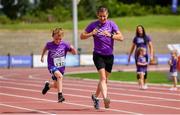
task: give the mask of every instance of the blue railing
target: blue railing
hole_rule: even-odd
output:
[[[44,63],[46,64],[42,64],[40,61],[40,55],[36,55],[16,56],[6,55],[8,56],[0,56],[0,67],[3,68],[7,68],[24,67],[43,67],[47,66],[47,62]],[[67,55],[66,58],[66,66],[73,66],[90,65],[94,65],[92,58],[92,54],[88,55],[80,54],[82,55]],[[117,65],[127,65],[128,63],[128,55],[126,54],[122,54],[120,55],[115,55],[114,58],[114,64]],[[169,60],[170,56],[169,54],[157,54],[155,55],[156,57],[159,65],[160,64],[167,64],[168,60]],[[128,64],[135,64],[135,61],[133,55],[131,58],[131,62]]]

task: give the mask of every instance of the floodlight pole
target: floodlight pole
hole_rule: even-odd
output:
[[[74,46],[77,50],[78,48],[78,21],[77,8],[77,3],[78,5],[77,0],[72,0],[73,6],[73,34],[74,42]]]

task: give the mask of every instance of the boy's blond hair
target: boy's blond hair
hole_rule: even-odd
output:
[[[58,34],[62,36],[64,36],[64,32],[62,28],[55,28],[52,33],[52,37],[56,34]]]

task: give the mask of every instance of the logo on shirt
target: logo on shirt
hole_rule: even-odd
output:
[[[142,38],[137,38],[137,42],[138,44],[143,43],[145,43],[144,39]]]
[[[104,33],[102,32],[106,31],[110,32],[109,28],[107,27],[105,28],[99,28],[98,31],[97,35],[101,35],[104,36]]]
[[[142,57],[141,60],[143,63],[146,62],[146,58],[144,57]]]
[[[62,57],[65,56],[65,52],[64,48],[60,47],[59,47],[55,49],[52,49],[50,50],[51,54],[50,52],[50,57],[54,58],[58,57]]]

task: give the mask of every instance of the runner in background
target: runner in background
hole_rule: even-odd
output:
[[[48,81],[46,81],[44,87],[42,91],[42,94],[45,95],[50,88],[57,88],[58,96],[58,102],[62,102],[66,100],[65,99],[63,95],[62,89],[63,85],[63,76],[65,69],[65,60],[67,52],[70,52],[75,55],[77,53],[76,49],[73,48],[73,46],[66,42],[62,40],[64,36],[64,32],[62,28],[55,28],[52,33],[53,40],[49,42],[47,42],[42,52],[41,58],[41,62],[44,62],[44,56],[47,50],[48,52],[48,58],[47,56],[48,68],[49,71],[52,75],[53,84]]]
[[[177,78],[177,72],[178,58],[177,51],[175,50],[174,49],[171,53],[171,57],[169,61],[168,62],[168,63],[170,66],[169,76],[172,77],[173,82],[173,86],[174,87],[170,88],[170,90],[175,91],[177,90],[177,81],[178,83]]]

